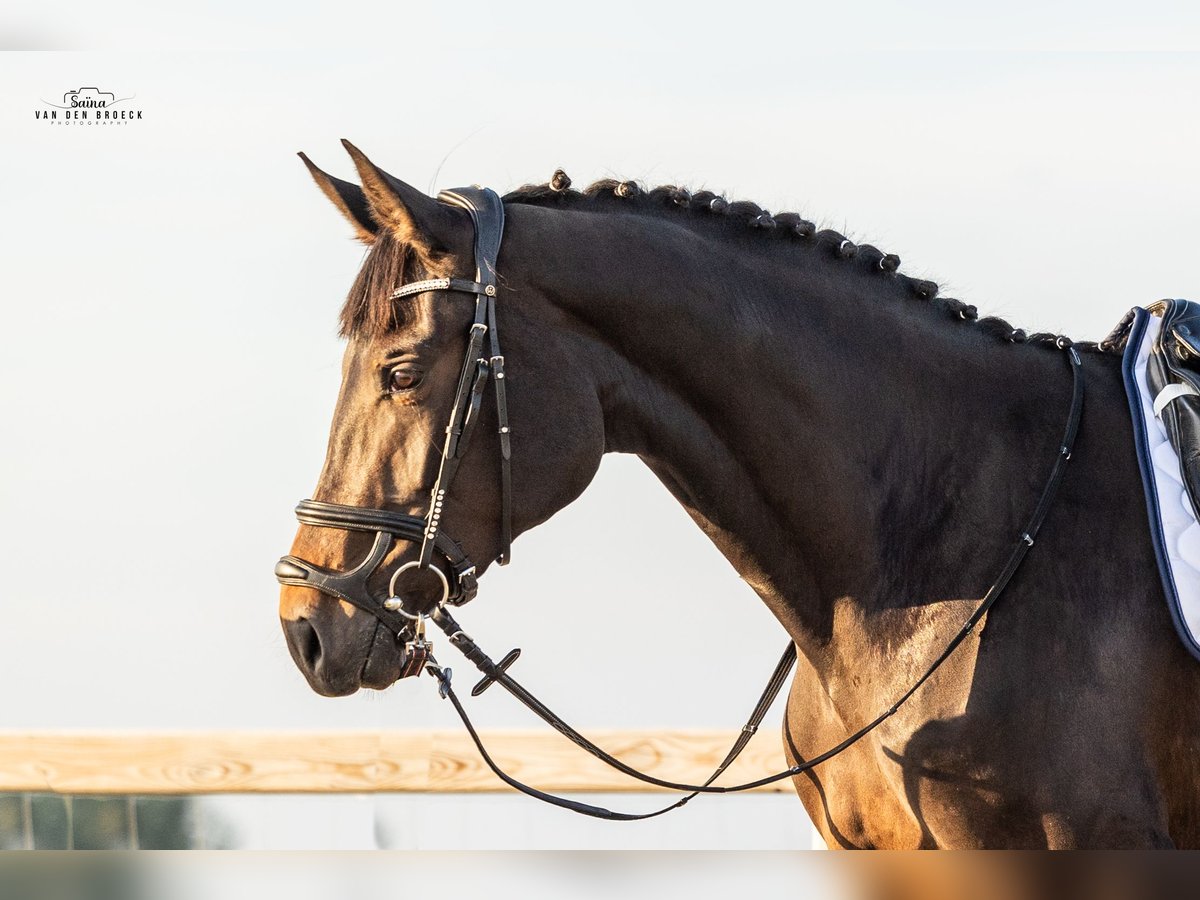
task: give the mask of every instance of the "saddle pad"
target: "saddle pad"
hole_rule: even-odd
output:
[[[1168,439],[1165,426],[1154,412],[1155,396],[1148,384],[1146,370],[1152,346],[1162,327],[1162,318],[1137,308],[1123,356],[1123,374],[1133,422],[1134,440],[1146,498],[1151,535],[1167,600],[1175,626],[1184,644],[1196,658],[1200,660],[1200,526],[1183,482],[1180,460]]]

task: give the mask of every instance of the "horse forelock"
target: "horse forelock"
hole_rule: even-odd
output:
[[[407,281],[414,280],[413,271],[417,263],[416,253],[408,246],[397,239],[389,229],[380,229],[348,294],[340,314],[340,336],[347,338],[370,338],[401,329],[407,325],[412,315],[412,305],[391,299],[394,289]]]

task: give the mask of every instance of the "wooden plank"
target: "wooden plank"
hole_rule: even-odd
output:
[[[468,792],[509,790],[483,764],[466,733],[438,731],[339,732],[52,732],[24,733],[0,732],[0,791],[47,791],[84,794],[105,793],[172,794],[283,792]],[[482,736],[494,759],[513,776],[546,790],[583,792],[640,791],[655,789],[615,772],[555,733],[487,730]],[[620,758],[651,775],[682,781],[703,779],[715,768],[735,738],[735,733],[711,731],[607,731],[596,731],[592,739]],[[756,735],[721,783],[745,782],[786,767],[778,734]],[[767,790],[792,790],[787,779]]]

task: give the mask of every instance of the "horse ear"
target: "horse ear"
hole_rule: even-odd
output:
[[[368,245],[375,241],[378,226],[371,216],[367,202],[362,189],[358,186],[330,175],[316,167],[304,153],[300,151],[298,155],[307,167],[310,174],[322,191],[354,227],[357,239]]]
[[[465,214],[442,203],[378,168],[357,148],[344,138],[342,143],[353,160],[358,171],[367,203],[372,217],[379,225],[392,231],[399,242],[410,246],[427,259],[437,257],[454,248],[464,234],[467,224]]]

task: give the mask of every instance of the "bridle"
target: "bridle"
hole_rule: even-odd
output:
[[[289,554],[278,561],[274,571],[279,583],[307,587],[342,599],[374,615],[405,644],[400,678],[429,671],[438,682],[440,695],[450,700],[486,765],[505,783],[536,799],[589,816],[611,820],[635,820],[655,817],[682,806],[700,793],[732,793],[756,788],[804,773],[852,746],[897,712],[944,663],[994,605],[1020,567],[1048,513],[1072,453],[1081,418],[1084,395],[1082,364],[1076,348],[1061,340],[1072,374],[1072,398],[1064,436],[1033,514],[1019,536],[1007,562],[978,605],[930,665],[891,706],[827,751],[772,775],[739,785],[715,786],[714,781],[740,756],[785,682],[796,659],[796,647],[790,640],[756,705],[725,758],[709,778],[699,784],[678,783],[642,773],[607,753],[563,720],[507,672],[521,653],[517,648],[496,663],[458,625],[447,607],[464,605],[477,594],[476,568],[459,545],[440,529],[443,506],[478,419],[489,376],[494,381],[500,449],[501,549],[497,562],[507,565],[511,556],[511,430],[508,419],[504,362],[496,324],[496,264],[504,227],[504,206],[496,192],[476,186],[440,192],[438,201],[468,211],[474,228],[475,279],[435,278],[398,286],[391,295],[393,300],[428,292],[453,291],[475,296],[475,310],[428,508],[423,518],[388,510],[304,500],[295,507],[301,524],[375,534],[373,545],[362,562],[345,572],[330,570]],[[540,791],[508,775],[491,758],[451,684],[452,671],[436,662],[424,633],[424,620],[432,620],[484,677],[472,690],[473,697],[497,683],[567,739],[610,766],[644,783],[684,793],[682,798],[649,813],[621,813]],[[399,575],[411,569],[432,571],[442,584],[442,598],[430,609],[413,608],[395,592]],[[367,584],[398,540],[420,543],[419,557],[396,568],[389,579],[387,594],[374,593]],[[435,563],[435,551],[443,567]]]
[[[303,500],[295,507],[298,520],[305,525],[375,533],[374,542],[365,559],[348,572],[336,572],[291,555],[283,557],[274,568],[279,583],[309,587],[340,598],[376,616],[399,637],[408,634],[401,678],[419,674],[428,660],[430,648],[422,633],[428,610],[414,609],[395,592],[399,576],[411,569],[431,571],[442,584],[442,596],[434,608],[464,605],[477,594],[476,566],[466,557],[460,545],[440,530],[444,503],[479,419],[489,375],[494,382],[499,434],[501,515],[499,565],[508,564],[511,554],[511,431],[508,414],[504,359],[501,351],[496,318],[496,264],[504,227],[504,205],[495,191],[475,186],[440,192],[438,201],[468,211],[474,228],[475,279],[434,278],[398,286],[390,296],[394,300],[429,292],[459,292],[474,295],[475,308],[436,476],[425,515],[419,517],[387,510]],[[420,543],[419,557],[398,567],[390,576],[388,593],[383,599],[372,593],[367,584],[398,540]],[[446,568],[434,564],[435,549]],[[484,355],[485,337],[489,351]]]

